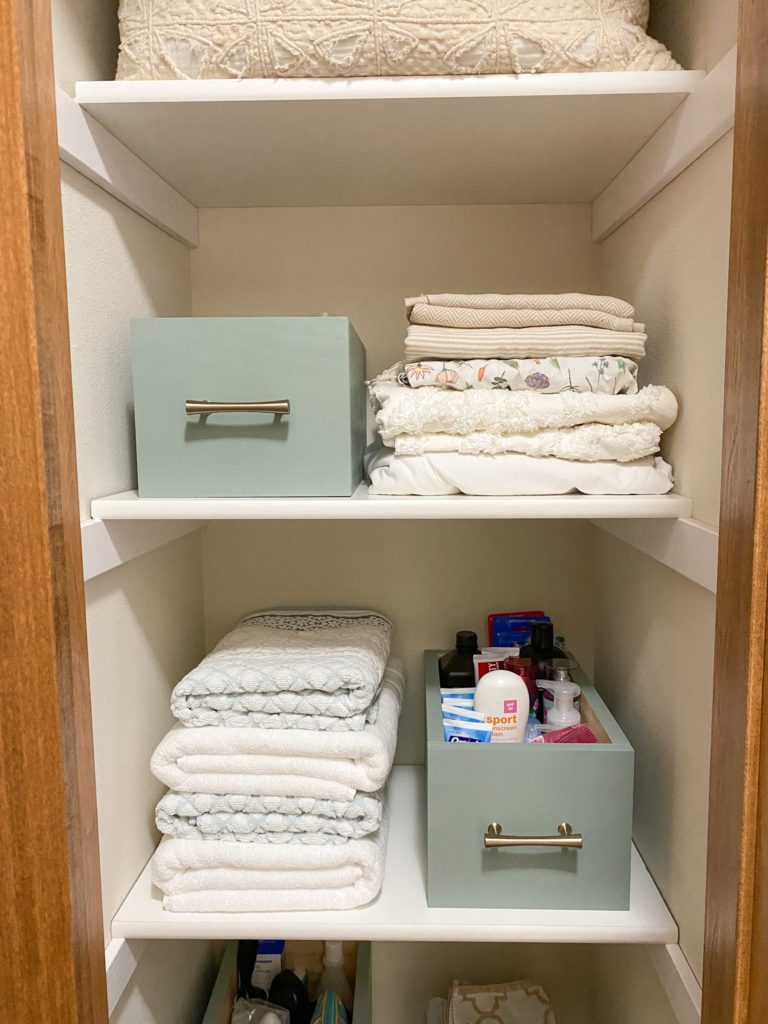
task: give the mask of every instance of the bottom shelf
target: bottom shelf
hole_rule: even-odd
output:
[[[630,910],[622,911],[507,910],[431,908],[426,903],[425,777],[423,767],[396,767],[390,782],[390,833],[384,887],[378,899],[366,907],[350,911],[229,914],[172,913],[163,910],[161,892],[152,886],[150,865],[145,868],[112,921],[113,937],[159,939],[227,939],[275,936],[287,939],[323,938],[345,940],[664,944],[677,942],[678,928],[635,848],[632,852]]]

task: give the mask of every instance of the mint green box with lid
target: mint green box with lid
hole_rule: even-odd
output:
[[[601,742],[593,744],[466,744],[445,742],[443,735],[439,672],[440,651],[425,652],[426,692],[427,831],[427,902],[430,907],[577,910],[627,910],[629,906],[634,767],[634,751],[603,701],[579,671],[573,675],[581,687],[582,719],[590,725]]]
[[[132,320],[134,398],[139,496],[144,497],[221,497],[350,496],[362,480],[366,425],[365,349],[347,317],[199,317]]]

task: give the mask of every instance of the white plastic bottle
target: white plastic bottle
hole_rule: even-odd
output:
[[[485,720],[492,728],[491,742],[523,743],[529,715],[529,691],[523,678],[516,673],[502,669],[489,672],[481,677],[475,690],[475,710],[484,714]]]
[[[547,684],[554,697],[553,705],[546,713],[546,719],[547,725],[555,729],[561,729],[573,725],[578,725],[581,721],[580,713],[574,705],[574,701],[580,694],[580,689],[578,685],[572,682],[564,681],[553,681]]]
[[[317,994],[318,999],[324,992],[335,992],[339,997],[346,1010],[351,1013],[353,1005],[353,995],[349,981],[344,970],[343,959],[343,943],[339,941],[326,941],[323,961],[324,967],[318,983]]]

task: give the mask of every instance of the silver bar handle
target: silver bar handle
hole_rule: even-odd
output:
[[[288,399],[259,402],[215,402],[204,400],[187,399],[185,403],[185,411],[188,416],[200,415],[204,416],[214,413],[265,413],[279,415],[290,415],[290,403]]]
[[[581,849],[583,845],[583,835],[573,832],[572,826],[568,823],[561,823],[558,827],[556,835],[507,836],[502,834],[502,825],[493,821],[488,827],[484,837],[484,848],[523,847],[531,847],[538,846],[549,847],[574,848]]]

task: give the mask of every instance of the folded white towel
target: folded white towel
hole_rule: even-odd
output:
[[[663,431],[676,420],[677,402],[669,388],[648,385],[632,396],[568,392],[555,395],[542,395],[527,391],[474,391],[454,392],[436,388],[410,388],[395,383],[385,375],[369,383],[378,429],[385,443],[391,443],[400,434],[419,435],[429,433],[464,435],[479,431],[494,434],[532,434],[539,430],[568,427],[589,423],[624,424],[639,422],[655,423]]]
[[[379,894],[383,880],[387,835],[386,811],[382,826],[375,835],[338,845],[315,845],[291,844],[279,845],[163,838],[152,859],[152,881],[164,894],[163,909],[176,912],[272,912],[352,909],[369,903]]]
[[[151,769],[157,778],[173,790],[190,793],[303,796],[334,800],[351,800],[357,791],[374,792],[382,788],[390,773],[395,753],[399,717],[405,685],[405,671],[401,662],[392,657],[386,668],[379,695],[366,727],[358,732],[325,732],[293,729],[275,730],[213,726],[194,728],[177,725],[166,734],[151,758]]]
[[[410,322],[414,324],[445,327],[459,329],[527,328],[547,326],[587,326],[614,331],[632,331],[634,323],[631,318],[620,317],[598,310],[586,308],[541,309],[529,308],[501,309],[484,309],[416,303],[410,311]]]
[[[457,307],[484,310],[511,310],[518,309],[559,310],[571,308],[580,308],[600,311],[620,317],[634,318],[634,307],[624,300],[608,296],[579,293],[527,294],[522,293],[510,294],[488,293],[467,294],[455,293],[443,293],[422,295],[405,300],[406,310],[409,316],[415,305],[420,303],[440,306]]]
[[[543,495],[576,492],[587,494],[665,494],[673,488],[672,468],[660,458],[649,457],[628,463],[606,462],[579,462],[553,458],[536,458],[515,454],[489,455],[465,455],[448,452],[403,457],[381,448],[378,455],[367,460],[367,468],[371,481],[371,493],[383,495],[419,495],[436,496],[461,494],[491,496]]]
[[[178,720],[197,727],[222,725],[285,728],[364,728],[365,714],[376,696],[390,651],[391,623],[381,614],[369,611],[320,610],[277,610],[254,613],[244,618],[173,690],[170,709]],[[332,721],[358,716],[347,724]]]
[[[451,359],[530,358],[556,356],[621,356],[635,360],[644,357],[647,336],[642,329],[644,325],[635,323],[632,331],[609,331],[594,327],[576,326],[512,328],[466,329],[412,325],[407,328],[405,343],[405,360],[410,362],[422,359]]]

